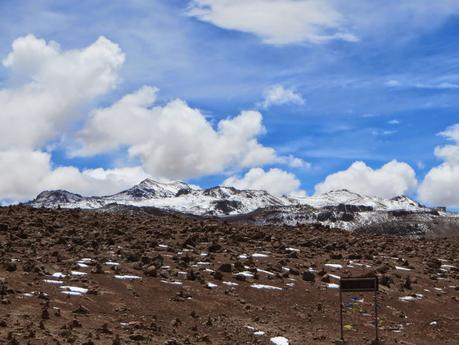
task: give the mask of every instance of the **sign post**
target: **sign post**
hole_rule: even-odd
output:
[[[378,333],[378,316],[377,297],[377,293],[379,288],[378,277],[351,277],[349,278],[341,278],[340,281],[339,297],[340,301],[340,340],[336,343],[342,345],[347,345],[344,339],[343,328],[343,313],[342,292],[374,292],[375,318],[375,339],[371,345],[380,345]]]

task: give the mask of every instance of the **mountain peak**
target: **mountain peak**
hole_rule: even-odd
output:
[[[179,188],[181,189],[186,188],[190,188],[190,186],[186,183],[182,181],[171,181],[163,182],[157,181],[151,178],[147,178],[142,181],[135,186],[137,186],[145,188]]]
[[[76,203],[84,199],[84,197],[78,194],[72,193],[65,190],[58,189],[60,190],[55,190],[45,191],[41,192],[33,201],[38,207],[56,207],[62,204]]]
[[[333,195],[337,195],[335,194],[342,195],[348,195],[357,196],[361,197],[362,195],[358,193],[351,191],[347,189],[335,189],[337,190],[332,190],[328,192],[327,192],[323,194]]]

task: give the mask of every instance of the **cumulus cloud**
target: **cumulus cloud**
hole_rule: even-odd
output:
[[[104,169],[100,168],[92,169],[80,170],[74,167],[59,167],[51,171],[44,177],[39,185],[41,190],[46,190],[63,189],[84,195],[97,196],[113,194],[129,188],[150,176],[144,171],[142,167],[126,167],[110,169]]]
[[[39,151],[17,150],[10,150],[8,151],[0,151],[0,195],[1,199],[20,201],[31,199],[43,190],[64,189],[85,195],[101,195],[114,193],[127,188],[139,182],[148,176],[141,167],[132,167],[116,169],[90,169],[81,171],[74,167],[60,167],[53,169],[51,162],[51,157],[49,153]]]
[[[356,41],[358,38],[344,29],[344,18],[339,12],[335,10],[330,1],[321,0],[200,0],[194,0],[189,3],[188,14],[201,20],[225,29],[234,30],[254,34],[262,39],[264,43],[279,45],[304,42],[321,43],[336,39],[347,41]]]
[[[99,96],[114,88],[118,82],[118,72],[124,60],[124,54],[116,44],[103,37],[99,38],[92,44],[82,49],[63,51],[56,42],[47,42],[32,35],[17,38],[13,43],[11,51],[3,60],[3,65],[11,72],[7,88],[0,89],[0,200],[23,201],[31,198],[43,190],[63,188],[78,193],[93,195],[109,194],[131,186],[148,176],[141,167],[113,169],[91,169],[81,171],[74,167],[53,167],[50,153],[43,152],[43,147],[57,139],[73,124],[83,116],[83,110]]]
[[[162,106],[154,106],[157,89],[149,87],[144,87],[124,97],[109,107],[98,109],[92,112],[86,125],[79,135],[81,146],[73,154],[84,155],[92,155],[113,150],[119,147],[127,147],[130,156],[140,158],[146,171],[153,176],[175,179],[183,179],[224,172],[228,169],[237,169],[258,166],[270,163],[282,163],[298,167],[308,163],[294,157],[279,157],[272,148],[263,146],[256,139],[266,131],[262,123],[262,115],[257,111],[244,111],[232,118],[221,120],[215,129],[200,111],[192,108],[181,100],[174,100]]]
[[[261,105],[264,108],[269,108],[270,106],[277,105],[291,104],[302,105],[306,102],[305,101],[301,94],[297,93],[294,89],[290,88],[286,88],[281,85],[274,85],[264,91],[264,99]]]
[[[266,171],[261,168],[251,168],[243,177],[232,176],[226,179],[223,183],[224,186],[230,186],[241,189],[264,190],[271,194],[277,196],[292,195],[305,197],[306,193],[300,189],[300,181],[293,174],[277,168],[273,168],[267,171]]]
[[[37,149],[60,134],[65,128],[81,115],[78,111],[94,99],[116,86],[118,79],[118,71],[124,60],[124,55],[117,45],[102,36],[85,49],[62,51],[56,42],[47,42],[32,35],[28,35],[15,40],[12,45],[12,50],[3,61],[3,65],[11,71],[12,87],[0,90],[0,150],[12,147],[24,149]]]
[[[325,180],[314,187],[317,194],[325,193],[332,190],[345,189],[362,194],[390,198],[399,195],[406,194],[414,191],[417,185],[417,179],[414,171],[408,164],[394,160],[377,169],[373,169],[360,161],[355,162],[347,169],[327,176]]]
[[[0,199],[23,200],[35,195],[38,191],[42,178],[49,173],[49,162],[50,156],[46,153],[38,151],[22,151],[13,150],[9,151],[0,151]]]
[[[260,144],[258,138],[265,133],[261,113],[257,111],[243,111],[237,116],[221,120],[215,128],[198,109],[194,109],[181,100],[174,100],[162,106],[155,105],[157,89],[152,87],[144,87],[133,93],[126,95],[109,107],[96,109],[87,115],[87,110],[97,98],[117,86],[119,79],[118,73],[126,57],[118,45],[103,37],[83,49],[62,50],[57,42],[49,42],[29,34],[13,41],[11,52],[1,62],[11,73],[6,88],[0,89],[0,200],[22,200],[31,198],[43,189],[65,189],[87,195],[110,194],[130,186],[149,176],[168,179],[188,178],[264,165],[270,163],[286,164],[298,168],[305,168],[309,164],[294,156],[278,156],[274,149]],[[81,170],[73,166],[54,167],[50,153],[44,151],[45,147],[55,147],[63,135],[69,138],[73,138],[76,124],[85,124],[78,134],[79,144],[66,141],[73,148],[65,147],[76,155],[88,156],[112,151],[119,148],[126,149],[126,154],[142,162],[142,166],[131,168]]]
[[[459,208],[459,124],[455,124],[439,134],[454,143],[452,144],[436,147],[434,152],[437,157],[443,160],[443,163],[431,169],[427,174],[421,184],[418,191],[420,200],[430,204],[450,207],[455,208]]]

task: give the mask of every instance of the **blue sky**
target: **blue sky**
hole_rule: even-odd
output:
[[[326,8],[316,6],[314,1],[302,0],[305,19],[288,18],[293,0],[255,0],[249,8],[238,0],[230,6],[223,0],[104,1],[100,0],[58,1],[0,1],[0,55],[3,60],[12,50],[12,42],[31,33],[38,39],[58,42],[61,51],[84,49],[103,36],[119,46],[125,56],[124,64],[115,70],[120,80],[116,86],[99,93],[78,108],[79,115],[43,143],[30,149],[50,154],[51,169],[70,166],[80,170],[101,168],[109,169],[146,164],[144,156],[127,156],[128,144],[91,155],[68,154],[76,145],[75,134],[85,125],[89,113],[97,108],[106,108],[145,85],[159,88],[155,105],[165,106],[175,99],[183,100],[189,107],[198,109],[215,130],[220,120],[236,117],[243,110],[256,110],[262,114],[262,123],[266,130],[257,132],[256,139],[259,144],[274,149],[278,157],[297,157],[305,163],[300,167],[278,159],[250,165],[231,164],[207,173],[176,176],[202,186],[220,184],[230,176],[242,178],[251,168],[278,169],[293,175],[300,183],[294,190],[314,194],[317,185],[336,172],[345,171],[356,161],[363,161],[370,169],[377,170],[392,160],[405,163],[414,171],[417,184],[415,188],[410,180],[395,190],[417,197],[425,176],[434,168],[457,160],[435,155],[434,148],[456,143],[453,134],[446,138],[437,134],[458,123],[459,61],[459,5],[447,0],[434,4],[428,1],[407,1],[396,6],[393,1],[383,1],[373,6],[371,1],[358,0],[346,5],[338,1],[325,1]],[[282,102],[264,107],[260,105],[274,85],[300,96],[305,102]],[[428,204],[444,203],[451,207],[459,205],[459,198],[438,196],[438,186],[430,187],[421,199]],[[342,186],[386,197],[372,180],[364,187],[344,176]],[[10,90],[17,86],[12,69],[2,65],[0,69],[0,89]],[[278,18],[270,12],[272,3],[286,13],[286,18]],[[459,192],[455,183],[457,169],[446,177],[454,192]],[[308,21],[301,29],[289,28],[289,22]],[[15,194],[5,188],[0,198],[15,199]],[[261,17],[247,16],[247,11],[255,11]],[[341,183],[333,180],[329,184],[335,187]],[[3,146],[14,149],[15,143]]]

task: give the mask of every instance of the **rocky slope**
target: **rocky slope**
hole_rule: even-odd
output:
[[[196,219],[179,215],[148,214],[149,208],[124,207],[117,212],[70,209],[39,209],[21,206],[0,208],[0,344],[80,344],[89,345],[148,344],[171,345],[200,344],[253,344],[268,345],[331,344],[339,337],[338,286],[340,278],[347,276],[376,275],[380,278],[380,291],[378,296],[380,335],[385,344],[413,345],[456,344],[459,334],[459,279],[458,238],[435,238],[423,237],[405,240],[395,236],[354,233],[323,228],[317,224],[299,226],[238,224],[216,219]],[[374,334],[373,315],[374,309],[372,293],[343,294],[345,337],[350,344],[369,344]]]
[[[150,207],[167,211],[184,213],[199,216],[215,216],[261,224],[286,224],[290,225],[319,223],[330,227],[351,230],[367,230],[408,234],[419,234],[444,228],[445,224],[453,231],[459,231],[459,219],[456,214],[440,208],[427,208],[405,196],[386,199],[362,195],[345,190],[339,190],[316,196],[301,198],[275,197],[264,191],[250,190],[240,190],[230,187],[218,187],[203,189],[180,182],[162,183],[147,179],[132,188],[114,195],[99,197],[85,197],[65,191],[45,191],[28,204],[34,207],[98,209],[115,210],[117,205],[140,207]]]

